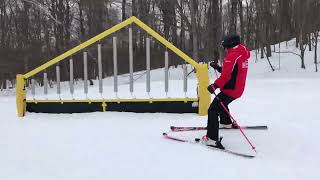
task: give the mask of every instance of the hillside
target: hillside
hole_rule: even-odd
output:
[[[92,179],[98,180],[113,179],[150,179],[154,180],[173,179],[181,179],[188,180],[198,179],[207,180],[211,179],[228,180],[253,179],[284,179],[297,180],[304,179],[313,180],[318,179],[316,172],[318,168],[320,146],[316,139],[320,137],[319,107],[320,73],[314,73],[313,52],[306,51],[306,70],[300,69],[300,62],[298,57],[292,54],[281,54],[281,69],[272,73],[266,59],[255,61],[255,55],[253,50],[249,68],[249,73],[246,90],[242,98],[235,101],[230,107],[232,113],[240,125],[268,125],[269,129],[265,131],[245,131],[248,136],[257,147],[258,155],[253,159],[245,159],[194,145],[168,141],[162,137],[162,132],[169,131],[169,126],[206,126],[206,117],[201,117],[195,114],[166,114],[160,113],[152,114],[118,113],[114,112],[75,114],[46,114],[28,113],[22,120],[16,116],[14,92],[1,92],[0,108],[2,109],[0,124],[0,179],[9,180],[31,179],[38,180],[75,179],[79,180]],[[250,148],[238,130],[221,131],[225,147],[238,151],[251,153]],[[182,69],[170,69],[171,97],[185,97],[182,88]],[[152,71],[152,96],[161,97],[165,96],[162,87],[162,69]],[[144,78],[140,78],[136,84],[135,97],[142,97],[147,94],[143,93],[145,87]],[[206,133],[203,130],[198,132],[176,133],[178,137],[198,137]],[[193,76],[189,80],[190,97],[195,96],[196,81]],[[129,78],[124,75],[121,79],[122,84],[123,97],[127,96],[125,89]],[[103,80],[105,89],[113,90],[111,78]],[[271,59],[271,63],[278,69],[278,55],[274,55]],[[68,97],[68,87],[65,83],[62,97]],[[89,96],[93,96],[98,91],[96,87],[91,87]],[[215,74],[210,67],[210,77],[213,82]],[[77,95],[81,98],[82,88],[79,84]],[[53,88],[49,97],[57,97]],[[292,46],[294,42],[290,41],[288,47],[296,50]],[[40,93],[39,98],[45,98]],[[36,92],[43,92],[40,88]]]

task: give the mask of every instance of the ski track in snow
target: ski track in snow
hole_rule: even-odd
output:
[[[255,180],[286,179],[295,180],[306,179],[310,180],[318,179],[317,171],[320,160],[320,146],[318,142],[320,136],[319,105],[320,74],[313,72],[313,53],[306,52],[306,70],[299,70],[299,59],[291,54],[281,55],[282,69],[272,73],[265,59],[254,63],[255,55],[252,54],[246,91],[242,98],[235,101],[230,106],[231,112],[240,125],[268,125],[269,129],[265,131],[244,131],[256,146],[258,153],[254,159],[247,159],[212,150],[196,145],[171,141],[163,138],[161,133],[169,130],[170,125],[181,126],[206,126],[206,116],[202,117],[195,114],[184,114],[146,113],[142,114],[117,112],[72,114],[52,114],[28,113],[23,119],[16,116],[14,92],[10,91],[0,93],[0,106],[1,110],[0,127],[0,180],[7,180],[46,180],[127,179],[146,179],[150,180],[177,179],[190,180],[195,179],[210,180],[208,179],[231,180],[250,179]],[[223,137],[223,143],[226,147],[236,151],[251,152],[250,148],[238,130],[220,131]],[[203,135],[206,131],[174,133],[178,136],[191,138]],[[178,77],[182,74],[172,70],[171,77]],[[272,62],[276,67],[278,55],[274,55]],[[173,89],[183,88],[177,83],[172,83]],[[190,79],[191,87],[196,85],[196,80]],[[152,93],[157,95],[160,88],[154,88]],[[164,70],[154,70],[155,74],[161,74]],[[141,84],[137,83],[137,86],[146,87],[142,80]],[[215,77],[214,73],[210,72],[212,82]],[[184,93],[176,93],[183,97]],[[159,83],[154,79],[155,84]],[[68,92],[67,88],[63,89]]]

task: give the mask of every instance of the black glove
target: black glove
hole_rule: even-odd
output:
[[[221,73],[222,69],[217,63],[213,61],[213,63],[212,61],[209,65],[220,73]]]
[[[213,94],[216,89],[219,88],[216,84],[212,84],[207,87],[209,88],[207,88],[210,93]]]
[[[216,68],[221,67],[214,61],[213,60],[210,64],[211,67],[215,69],[218,69]]]

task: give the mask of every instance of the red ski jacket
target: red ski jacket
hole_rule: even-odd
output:
[[[220,88],[221,92],[225,93],[225,94],[234,98],[239,98],[243,94],[245,86],[247,73],[248,69],[248,61],[250,57],[250,51],[248,48],[241,44],[240,44],[236,46],[227,50],[227,53],[223,64],[222,71],[220,76],[217,80],[216,78],[215,84]]]

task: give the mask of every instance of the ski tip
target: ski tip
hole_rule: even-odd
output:
[[[167,133],[163,133],[163,136],[167,136]]]
[[[170,128],[172,131],[175,127],[174,126],[170,126]]]
[[[195,141],[198,142],[200,141],[200,138],[195,138]]]

